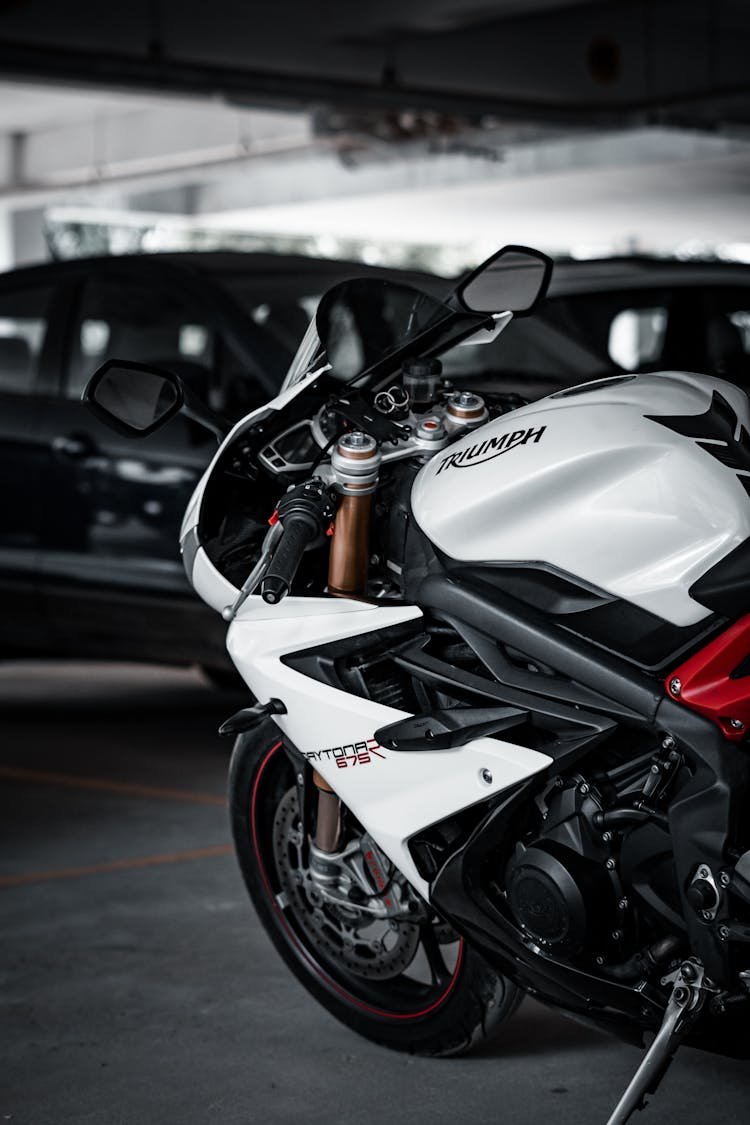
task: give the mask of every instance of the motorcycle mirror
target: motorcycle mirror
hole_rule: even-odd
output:
[[[507,246],[487,260],[461,281],[454,291],[454,297],[463,308],[472,313],[495,313],[508,311],[517,316],[529,315],[546,293],[551,276],[553,264],[551,259],[539,251],[524,246]]]
[[[83,392],[82,401],[98,419],[117,432],[132,438],[144,438],[159,429],[180,411],[214,433],[221,440],[229,432],[230,425],[211,410],[174,374],[166,370],[124,360],[112,359],[100,367],[89,380]]]

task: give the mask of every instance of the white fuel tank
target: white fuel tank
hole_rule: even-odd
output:
[[[744,392],[722,380],[695,374],[667,372],[602,380],[553,395],[489,422],[434,457],[417,475],[412,494],[413,513],[419,527],[440,550],[453,559],[472,563],[545,564],[680,626],[692,625],[711,613],[688,595],[690,586],[750,534],[750,405]]]

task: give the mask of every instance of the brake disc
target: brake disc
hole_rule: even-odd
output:
[[[293,787],[284,795],[276,810],[273,829],[273,848],[281,889],[277,902],[285,913],[290,912],[313,947],[354,975],[372,979],[388,979],[402,974],[411,963],[419,945],[419,927],[413,923],[396,919],[375,918],[355,907],[329,903],[323,898],[310,872],[307,857],[308,847],[299,812],[297,793]]]

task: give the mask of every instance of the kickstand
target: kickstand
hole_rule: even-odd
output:
[[[705,988],[703,967],[696,960],[687,960],[674,975],[674,984],[661,1027],[637,1071],[606,1125],[624,1125],[635,1111],[645,1108],[645,1095],[654,1093],[670,1064],[678,1047],[704,1003],[707,993]]]

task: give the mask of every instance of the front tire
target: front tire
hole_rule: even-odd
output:
[[[356,923],[356,908],[337,919],[336,909],[316,901],[305,887],[302,867],[308,838],[301,825],[295,790],[295,773],[276,725],[268,722],[259,731],[238,738],[230,763],[229,786],[231,824],[237,853],[245,883],[262,924],[285,961],[304,986],[331,1014],[356,1032],[381,1045],[419,1055],[440,1056],[461,1054],[491,1035],[513,1014],[522,996],[518,988],[497,973],[422,904],[421,921],[391,921],[386,939],[368,943],[382,953],[371,954],[365,944],[347,940],[360,924],[368,934],[369,918]]]

